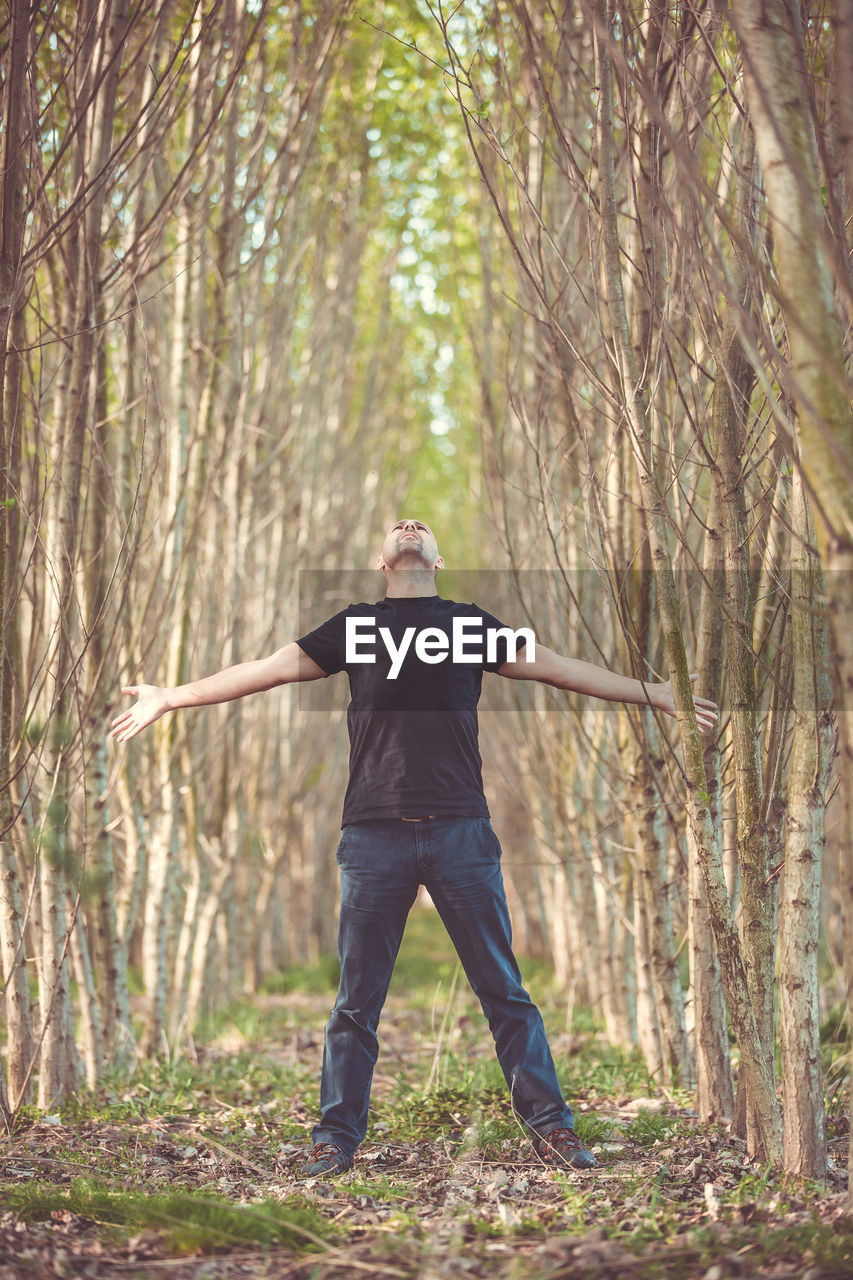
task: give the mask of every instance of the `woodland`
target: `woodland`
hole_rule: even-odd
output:
[[[845,0],[205,0],[6,0],[0,11],[0,503],[0,1280],[22,1276],[410,1276],[841,1277],[853,1275],[853,1157],[849,1152],[853,867],[853,9]],[[130,684],[173,685],[276,650],[350,601],[384,594],[374,563],[385,529],[403,514],[429,521],[444,557],[439,593],[479,604],[558,650],[650,681],[672,679],[678,719],[487,675],[479,718],[484,772],[525,980],[546,1016],[562,1081],[598,1167],[588,1175],[539,1169],[507,1097],[480,1011],[428,901],[415,906],[386,1012],[368,1138],[353,1171],[333,1183],[299,1178],[317,1108],[322,1030],[336,988],[336,850],[347,770],[346,677],[168,716],[131,744],[108,737]],[[690,690],[719,704],[716,732],[699,734]]]

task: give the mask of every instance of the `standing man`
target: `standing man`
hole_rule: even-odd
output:
[[[528,1128],[540,1161],[557,1166],[588,1170],[596,1162],[574,1130],[572,1113],[562,1096],[541,1015],[524,989],[512,949],[509,917],[500,869],[500,849],[483,792],[476,712],[484,669],[511,679],[534,680],[612,701],[649,705],[669,715],[676,715],[670,682],[649,685],[582,661],[563,657],[537,644],[529,629],[515,633],[478,607],[441,599],[435,581],[443,562],[433,532],[419,519],[398,520],[386,535],[377,562],[387,581],[385,598],[375,604],[353,604],[304,637],[264,659],[243,663],[173,689],[146,685],[124,688],[139,700],[113,721],[112,736],[123,743],[169,710],[228,701],[285,683],[322,679],[345,668],[350,679],[350,772],[337,857],[342,884],[339,929],[340,989],[326,1029],[321,1082],[321,1119],[312,1132],[314,1147],[305,1175],[337,1174],[352,1167],[354,1155],[366,1133],[371,1082],[378,1051],[376,1031],[408,914],[421,883],[428,889],[488,1020],[514,1109]],[[710,729],[715,719],[714,703],[696,698],[698,725]]]

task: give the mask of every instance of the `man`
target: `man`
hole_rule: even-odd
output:
[[[676,715],[670,682],[650,685],[547,650],[527,631],[523,638],[477,607],[440,598],[435,579],[444,562],[431,529],[418,519],[403,519],[388,531],[376,564],[387,580],[385,599],[373,605],[352,605],[307,635],[265,659],[240,664],[171,690],[145,685],[125,688],[139,700],[113,722],[112,735],[123,743],[169,710],[226,701],[289,682],[318,680],[345,668],[350,679],[350,772],[337,857],[342,881],[339,929],[340,989],[326,1029],[321,1080],[321,1119],[312,1132],[314,1146],[306,1177],[347,1171],[366,1132],[371,1081],[378,1050],[376,1031],[409,910],[421,883],[427,886],[487,1017],[515,1111],[525,1123],[542,1162],[586,1170],[596,1162],[574,1131],[572,1113],[562,1096],[541,1015],[524,988],[512,949],[509,918],[500,869],[500,846],[491,826],[482,784],[477,715],[483,669],[511,679],[534,680],[608,700],[650,705],[669,715]],[[714,725],[714,703],[696,698],[697,720],[703,729]]]

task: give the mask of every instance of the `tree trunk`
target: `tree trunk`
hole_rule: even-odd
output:
[[[635,873],[642,895],[657,1018],[660,1034],[664,1082],[671,1086],[688,1086],[693,1075],[684,1021],[684,1000],[676,963],[671,892],[660,818],[661,799],[655,783],[654,762],[644,750],[640,756],[645,763],[641,787],[631,787],[639,811],[634,815],[638,849]],[[652,743],[657,732],[648,712],[642,712],[646,741]]]
[[[595,952],[601,957],[595,979],[596,993],[596,1006],[603,1018],[607,1036],[612,1043],[618,1043],[620,1020],[616,997],[616,979],[614,970],[615,950],[615,924],[613,904],[614,900],[611,870],[612,860],[597,843],[590,851],[593,899],[588,908],[594,912],[595,928]]]
[[[38,863],[39,929],[40,950],[38,970],[39,978],[39,1002],[41,1022],[38,1106],[43,1109],[50,1108],[78,1086],[78,1069],[70,991],[67,916],[65,903],[66,879],[62,863],[58,861],[56,834],[63,831],[67,818],[61,801],[53,799],[47,813],[62,805],[52,827],[45,834]]]
[[[697,1111],[702,1122],[732,1118],[734,1102],[725,1006],[719,964],[714,947],[698,856],[692,829],[688,829],[688,870],[690,971],[695,1043]],[[723,618],[720,605],[724,590],[723,571],[723,541],[716,490],[712,488],[707,512],[702,571],[703,575],[697,632],[697,695],[719,701],[722,681],[723,653]],[[717,860],[722,862],[722,821],[718,746],[711,738],[704,748],[706,782]]]
[[[140,1050],[145,1056],[152,1056],[159,1052],[166,1025],[168,975],[167,956],[167,924],[172,887],[176,834],[176,821],[170,806],[174,797],[174,790],[169,779],[161,791],[162,811],[153,825],[147,841],[146,880],[142,942],[142,963],[145,994],[145,1015]]]
[[[210,958],[211,941],[217,917],[220,910],[223,890],[233,870],[233,850],[229,853],[211,843],[208,851],[217,855],[209,859],[214,866],[199,913],[194,943],[187,999],[185,1024],[187,1031],[191,1034],[202,1011],[206,994],[215,999],[215,986],[207,981]]]
[[[747,480],[742,463],[747,446],[746,420],[755,373],[742,351],[735,316],[726,316],[720,341],[712,406],[715,452],[714,478],[723,530],[725,573],[726,663],[729,680],[737,819],[737,841],[741,888],[743,948],[748,984],[769,1074],[774,1073],[774,911],[775,879],[770,877],[768,828],[764,816],[764,787],[758,726],[753,635],[755,590],[750,560],[750,521],[747,511]],[[753,140],[747,134],[739,166],[738,219],[740,235],[749,243],[753,177]],[[732,269],[740,307],[747,308],[745,273],[738,261]],[[747,1092],[745,1113],[747,1129],[755,1123]],[[753,1149],[759,1139],[757,1131],[749,1137]]]
[[[651,961],[646,910],[646,899],[639,875],[635,871],[634,882],[634,944],[637,1016],[637,1038],[649,1075],[657,1080],[662,1073],[663,1059]]]
[[[27,65],[30,23],[35,14],[27,0],[11,0],[8,9],[1,115],[3,126],[0,141],[0,522],[0,756],[0,980],[3,984],[7,1033],[8,1102],[13,1110],[28,1099],[28,1079],[34,1047],[17,863],[10,835],[16,816],[11,777],[14,692],[19,680],[19,655],[14,617],[20,533],[22,407],[20,402],[22,357],[9,346],[24,346],[23,306],[27,285],[22,273],[26,190],[25,153],[28,107]]]
[[[834,304],[832,272],[825,248],[826,232],[811,115],[802,57],[803,17],[799,7],[789,2],[771,7],[759,0],[735,0],[732,11],[743,61],[747,103],[762,167],[772,228],[776,275],[787,329],[798,430],[799,462],[814,502],[818,545],[825,565],[829,614],[839,672],[838,691],[842,752],[840,775],[845,792],[853,785],[853,493],[853,421],[840,328]],[[847,795],[841,805],[846,826],[841,835],[844,860],[841,877],[848,914],[853,916],[853,800]],[[848,997],[853,989],[853,924],[847,924]],[[853,1208],[853,1147],[851,1143],[849,1205]]]
[[[103,1044],[103,1033],[92,965],[81,913],[78,909],[77,918],[71,931],[70,940],[71,959],[78,991],[78,1000],[83,1046],[83,1061],[86,1083],[90,1089],[94,1089],[103,1072],[104,1063]]]
[[[833,732],[831,715],[827,623],[822,598],[825,588],[818,558],[812,549],[813,530],[801,478],[796,472],[793,478],[793,532],[791,575],[795,715],[791,755],[785,859],[780,891],[779,959],[780,971],[780,1024],[783,1114],[783,1162],[786,1170],[800,1177],[824,1179],[826,1159],[818,989],[818,958],[821,874],[826,796]]]

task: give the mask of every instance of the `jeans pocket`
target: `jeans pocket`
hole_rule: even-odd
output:
[[[502,856],[502,851],[500,843],[491,823],[491,819],[484,819],[486,829],[494,848],[494,850],[498,860],[500,860]]]

